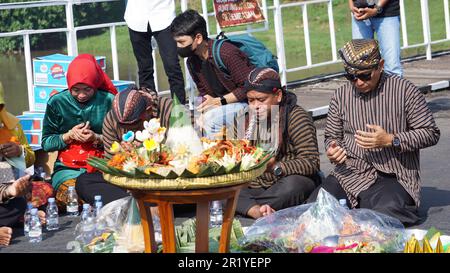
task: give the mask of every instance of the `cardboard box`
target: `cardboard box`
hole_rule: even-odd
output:
[[[66,76],[68,67],[71,62],[75,57],[61,54],[55,54],[51,55],[39,57],[33,59],[33,65],[34,85],[46,85],[66,87],[67,85]],[[103,56],[97,56],[96,59],[102,69],[105,70],[106,68],[106,58]]]
[[[50,97],[68,88],[64,87],[54,86],[45,86],[35,85],[34,87],[33,85],[34,101],[34,110],[37,111],[45,111],[47,103]]]
[[[43,128],[43,123],[44,113],[42,112],[29,112],[29,113],[22,115],[16,117],[19,118],[21,126],[24,131],[31,131],[42,130]]]
[[[41,145],[42,137],[42,131],[40,130],[32,130],[26,131],[24,130],[25,137],[26,137],[29,144],[33,146],[39,146]]]
[[[117,88],[118,92],[120,92],[126,90],[130,85],[134,85],[136,83],[133,81],[126,81],[118,80],[120,81],[112,80],[113,85]]]

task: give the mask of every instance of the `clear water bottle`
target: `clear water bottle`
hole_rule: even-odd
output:
[[[66,210],[69,217],[76,217],[79,215],[78,204],[78,197],[74,186],[70,186],[68,189],[67,202]]]
[[[348,208],[347,204],[346,199],[339,199],[339,203],[342,207],[347,208]]]
[[[84,205],[83,203],[83,209],[81,215],[81,220],[82,222],[86,220],[88,217],[92,217],[91,211],[91,207],[90,204],[85,203]]]
[[[222,210],[222,206],[221,201],[220,201],[217,200],[212,202],[210,210],[210,227],[219,227],[222,225],[223,217]]]
[[[94,208],[94,217],[97,217],[100,213],[100,211],[103,205],[101,198],[101,196],[99,195],[97,195],[93,198],[95,199]]]
[[[48,198],[48,203],[46,213],[46,229],[49,231],[58,230],[59,228],[58,210],[57,206],[55,202],[55,198]]]
[[[88,204],[83,204],[83,210],[81,214],[81,225],[82,239],[84,243],[90,243],[93,238],[94,238],[96,229],[96,223],[95,219],[91,210],[91,206]]]
[[[33,208],[33,206],[31,202],[28,202],[27,204],[27,208],[24,217],[24,235],[27,236],[28,236],[29,229],[30,225],[31,217],[31,211]]]
[[[38,211],[36,207],[31,210],[31,216],[29,230],[28,235],[30,244],[31,243],[38,243],[42,241],[42,227],[39,218],[37,214]]]

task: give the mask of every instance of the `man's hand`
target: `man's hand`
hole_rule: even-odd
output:
[[[392,145],[393,135],[389,134],[381,127],[377,125],[373,125],[367,124],[366,127],[370,129],[372,132],[360,131],[362,130],[357,130],[355,137],[356,144],[360,147],[364,149],[368,149],[379,148],[389,147]]]
[[[345,162],[347,153],[342,147],[338,146],[337,145],[335,141],[332,141],[329,148],[327,150],[326,154],[330,161],[335,164],[341,164]]]
[[[265,172],[269,172],[272,173],[273,171],[273,169],[276,163],[277,163],[275,157],[272,157],[268,162],[266,166],[266,168]]]
[[[2,145],[1,146],[0,154],[1,154],[5,157],[9,158],[18,157],[22,154],[22,149],[20,145],[13,142],[8,142]]]
[[[201,112],[206,111],[222,105],[221,104],[220,98],[217,97],[215,98],[209,95],[205,95],[204,97],[204,101],[197,107],[197,110]]]
[[[11,197],[17,197],[24,196],[27,192],[31,191],[32,187],[31,181],[31,177],[30,175],[26,175],[13,182],[6,190],[7,195]]]
[[[377,9],[375,8],[361,8],[363,9],[358,9],[359,12],[358,13],[354,13],[356,21],[357,20],[365,20],[369,18],[373,17],[377,15]]]

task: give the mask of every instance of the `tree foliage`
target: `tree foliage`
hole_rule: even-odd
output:
[[[50,7],[28,8],[22,9],[0,10],[0,33],[5,32],[9,32],[26,29],[39,29],[62,28],[66,27],[66,19],[65,6],[52,6]],[[122,21],[125,8],[125,1],[116,1],[114,2],[94,3],[77,5],[73,5],[74,21],[75,26],[80,26],[118,21]],[[39,34],[30,36],[31,45],[33,49],[44,49],[59,48],[66,44],[66,36],[63,32],[53,34]],[[23,47],[23,40],[22,36],[7,38],[0,38],[0,52],[20,51]],[[92,31],[82,31],[77,34],[79,38],[93,33],[99,33],[107,29],[101,29]],[[18,2],[17,0],[1,0],[2,3]],[[32,0],[22,0],[20,2],[28,2]]]

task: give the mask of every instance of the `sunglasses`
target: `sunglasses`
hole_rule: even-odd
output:
[[[367,81],[371,80],[372,76],[372,72],[368,72],[370,73],[355,74],[347,73],[344,75],[346,79],[353,82],[357,80],[358,79],[362,81]]]

